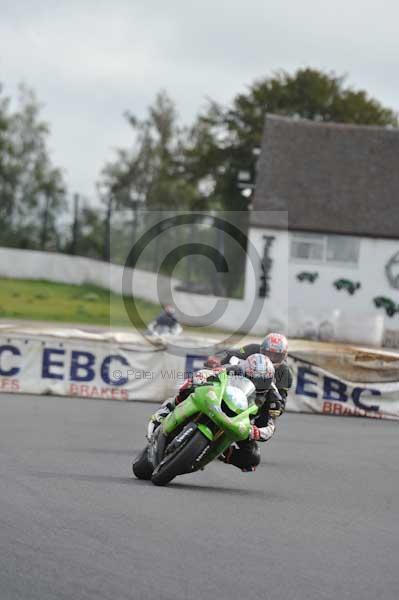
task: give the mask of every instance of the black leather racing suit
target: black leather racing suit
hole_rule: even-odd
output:
[[[226,462],[230,463],[244,470],[253,470],[260,462],[260,450],[256,441],[250,440],[237,443],[238,448],[231,448],[229,453],[226,454]],[[254,422],[257,427],[268,433],[266,439],[261,441],[266,441],[272,437],[275,428],[274,421],[269,415],[270,406],[277,400],[275,392],[271,389],[262,396],[257,394],[257,402],[261,406],[260,411]],[[293,381],[292,374],[286,362],[284,362],[275,369],[275,384],[282,399],[284,408],[287,395]],[[232,356],[236,357],[241,360],[244,360],[253,354],[260,353],[260,344],[249,344],[237,349],[227,350],[221,354],[218,354],[222,364],[228,364]]]

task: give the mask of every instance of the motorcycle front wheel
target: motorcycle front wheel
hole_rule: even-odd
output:
[[[209,441],[198,429],[194,434],[184,445],[179,447],[164,458],[153,472],[151,479],[153,484],[159,486],[163,486],[169,484],[176,476],[196,470],[193,467],[196,460],[209,444]]]
[[[148,446],[146,446],[142,452],[138,456],[132,465],[133,474],[139,479],[146,480],[150,480],[154,469],[152,464],[148,458]]]

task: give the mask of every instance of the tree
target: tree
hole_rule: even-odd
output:
[[[106,211],[106,216],[103,259],[115,262],[123,262],[127,251],[138,237],[144,222],[153,225],[158,219],[155,211],[192,209],[198,198],[197,188],[191,184],[184,175],[184,167],[186,136],[187,132],[178,125],[178,114],[173,102],[165,92],[161,91],[157,95],[153,103],[149,108],[146,118],[140,119],[130,112],[126,112],[125,116],[132,132],[132,147],[117,150],[116,159],[103,167],[98,185]],[[166,246],[159,248],[157,236],[154,249],[141,255],[141,263],[142,268],[157,269],[157,262],[167,251]],[[174,231],[169,233],[169,241],[175,245]],[[167,243],[168,234],[162,238]]]
[[[61,170],[52,165],[47,146],[49,131],[48,125],[40,119],[40,106],[32,90],[21,85],[17,110],[11,113],[9,99],[4,97],[0,103],[0,192],[1,204],[0,220],[1,224],[0,242],[5,245],[34,248],[49,249],[58,247],[57,220],[65,205],[65,186]]]
[[[0,96],[0,234],[0,239],[9,234],[10,220],[13,210],[13,188],[15,177],[15,167],[12,162],[14,154],[11,131],[12,119],[10,112],[10,99],[4,96]],[[0,95],[4,90],[0,84]]]
[[[170,209],[188,207],[195,194],[181,174],[184,149],[184,130],[177,125],[177,112],[173,102],[166,93],[161,91],[157,94],[154,104],[149,107],[147,118],[140,120],[129,111],[125,115],[133,135],[133,146],[129,149],[118,149],[116,159],[105,165],[102,171],[99,184],[105,198],[112,196],[117,207],[131,209],[135,220],[137,208],[142,207],[149,209]]]
[[[95,258],[103,258],[103,251],[105,231],[105,226],[103,212],[104,211],[91,207],[86,198],[81,198],[81,204],[75,216],[71,229],[62,250],[68,253]]]
[[[306,67],[291,75],[283,71],[252,84],[246,93],[237,95],[230,106],[225,107],[211,100],[205,113],[199,116],[191,132],[192,143],[188,149],[186,158],[187,170],[191,175],[191,184],[197,183],[210,175],[214,182],[214,197],[217,204],[229,210],[247,210],[248,201],[242,194],[238,184],[240,172],[246,171],[254,179],[257,151],[260,148],[265,114],[270,113],[306,118],[311,120],[398,127],[398,116],[390,109],[384,107],[362,90],[354,90],[345,86],[345,78]]]

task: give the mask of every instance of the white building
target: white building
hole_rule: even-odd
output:
[[[265,297],[270,316],[268,328],[286,330],[292,336],[336,339],[399,346],[399,131],[384,128],[318,123],[267,115],[258,170],[249,240],[263,257],[263,268],[259,265],[257,284],[250,283],[246,290],[246,299],[252,296]]]

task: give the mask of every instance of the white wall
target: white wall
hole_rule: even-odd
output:
[[[269,254],[273,261],[271,276],[271,301],[289,306],[285,314],[290,335],[294,336],[303,335],[305,329],[309,331],[313,326],[317,329],[321,322],[328,320],[334,325],[336,337],[344,341],[353,341],[380,344],[384,333],[395,332],[399,342],[399,313],[390,318],[382,308],[376,309],[373,300],[376,296],[386,296],[399,305],[399,290],[391,287],[385,273],[385,265],[394,254],[399,251],[399,241],[364,238],[360,239],[359,258],[357,266],[316,262],[289,259],[289,247],[290,237],[287,231],[253,228],[250,233],[250,239],[260,254],[263,250],[263,235],[275,235],[276,239]],[[337,291],[332,282],[342,278],[361,283],[361,287],[352,296],[344,289]],[[298,281],[297,276],[302,271],[318,272],[318,277],[315,283],[303,282]],[[253,287],[248,293],[254,293]],[[261,274],[258,270],[258,281]]]
[[[270,274],[270,296],[262,299],[263,307],[262,314],[264,315],[263,332],[267,329],[288,332],[288,323],[287,318],[289,302],[288,291],[288,232],[263,229],[251,229],[249,238],[245,293],[244,298],[247,305],[259,296],[260,278],[264,244],[263,235],[270,235],[275,237],[270,248],[269,255],[273,262]],[[253,273],[252,264],[257,271]]]
[[[19,279],[42,279],[56,282],[80,285],[84,283],[92,284],[112,291],[119,294],[122,292],[122,282],[123,266],[115,265],[93,259],[56,253],[5,248],[0,247],[0,276]],[[133,281],[133,285],[137,287],[137,293],[143,298],[153,302],[157,302],[157,278],[151,273],[144,271],[139,271]],[[172,285],[177,282],[172,281]]]

